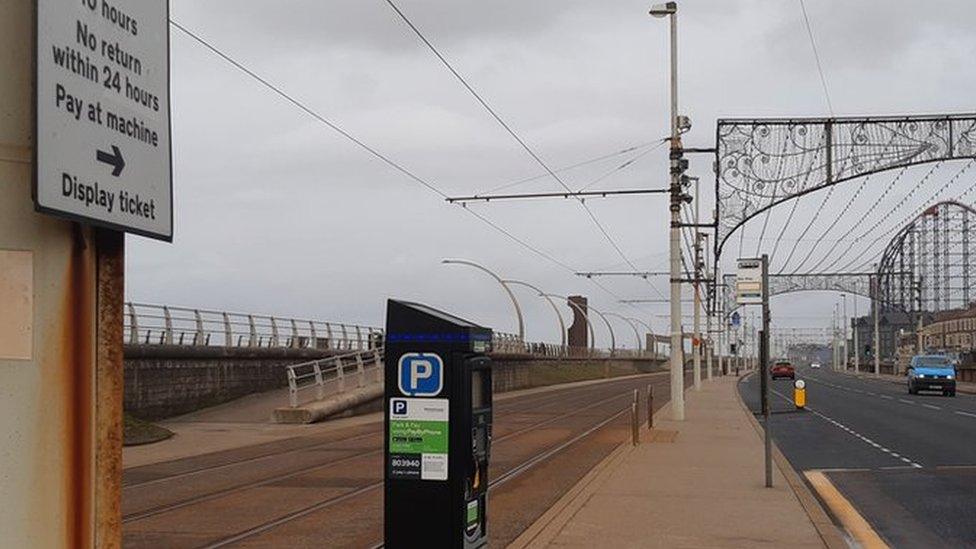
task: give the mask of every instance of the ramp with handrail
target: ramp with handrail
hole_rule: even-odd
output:
[[[323,400],[329,397],[343,393],[351,389],[360,389],[369,385],[383,382],[383,348],[379,348],[349,353],[287,366],[286,371],[289,390],[289,401],[292,408],[311,400]]]

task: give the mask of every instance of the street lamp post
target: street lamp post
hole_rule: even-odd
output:
[[[469,260],[452,258],[447,258],[442,260],[442,264],[453,264],[466,265],[480,270],[486,273],[496,280],[503,288],[510,298],[515,309],[518,323],[518,334],[520,342],[524,342],[524,322],[521,308],[514,294],[502,278],[487,268],[479,264]]]
[[[634,331],[637,342],[637,350],[639,356],[642,351],[642,346],[640,332],[635,322],[631,318],[625,317],[616,313],[609,312],[605,315],[620,319],[626,322],[631,326]]]
[[[659,18],[670,17],[670,111],[671,124],[670,147],[670,196],[671,225],[670,230],[670,327],[671,335],[670,368],[672,418],[678,422],[685,419],[683,365],[683,341],[680,301],[681,297],[680,264],[680,220],[682,165],[683,161],[678,123],[677,50],[677,5],[675,1],[656,5],[650,11],[650,15]]]
[[[611,348],[610,349],[610,355],[612,358],[615,354],[615,335],[611,324],[605,314],[594,308],[588,304],[588,309],[591,310],[601,317],[608,329],[610,337]]]
[[[854,355],[854,368],[855,372],[859,372],[859,360],[860,354],[859,339],[859,327],[860,325],[857,310],[857,296],[855,293],[852,297],[854,311],[852,332]]]
[[[844,371],[848,371],[848,327],[847,304],[847,298],[846,294],[842,294],[843,304],[843,339],[842,344],[843,356],[842,362]]]
[[[561,338],[561,345],[565,350],[566,344],[566,329],[564,321],[555,302],[539,288],[524,281],[507,279],[509,280],[504,280],[504,283],[518,285],[526,287],[536,292],[548,302],[551,306],[556,315],[558,321]]]

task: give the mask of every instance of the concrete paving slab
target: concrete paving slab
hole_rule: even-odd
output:
[[[656,415],[655,429],[680,433],[668,444],[647,441],[626,452],[611,457],[617,462],[605,467],[601,479],[587,479],[587,486],[566,495],[575,501],[560,502],[561,512],[543,516],[540,521],[549,523],[533,525],[514,545],[522,547],[816,547],[825,547],[823,540],[792,489],[778,469],[774,469],[774,488],[764,488],[762,442],[735,394],[737,378],[725,376],[703,384],[701,392],[688,391],[686,395],[686,422],[668,421],[667,407]]]

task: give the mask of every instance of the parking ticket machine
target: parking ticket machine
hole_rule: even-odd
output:
[[[487,545],[487,498],[492,416],[492,386],[490,350],[492,330],[420,304],[388,300],[385,346],[385,419],[384,534],[386,548],[415,548],[420,547],[469,548]]]

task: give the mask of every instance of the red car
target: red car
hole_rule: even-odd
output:
[[[794,380],[796,379],[795,374],[795,370],[792,364],[789,361],[781,360],[774,363],[770,370],[770,375],[773,380],[780,378],[788,378]]]

